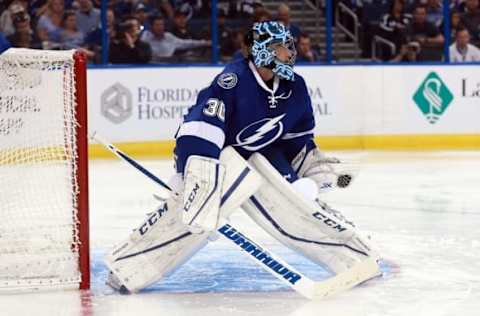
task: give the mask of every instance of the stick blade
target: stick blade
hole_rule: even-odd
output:
[[[326,280],[319,282],[315,285],[313,296],[315,300],[326,298],[352,288],[361,283],[380,275],[381,271],[376,258],[371,258],[359,263],[348,270]]]

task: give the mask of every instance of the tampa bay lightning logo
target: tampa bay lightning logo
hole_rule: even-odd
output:
[[[230,89],[236,86],[238,79],[236,74],[234,73],[224,73],[220,75],[217,80],[218,85],[225,89]]]
[[[280,137],[283,132],[283,124],[281,121],[285,114],[283,114],[274,118],[266,118],[255,122],[249,125],[243,129],[237,134],[236,139],[237,143],[232,146],[239,146],[246,150],[251,151],[255,151],[260,149],[270,144]]]

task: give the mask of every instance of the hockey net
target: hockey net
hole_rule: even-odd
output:
[[[87,139],[86,120],[86,79],[85,60],[82,55],[71,51],[52,51],[17,49],[11,49],[0,56],[0,292],[13,292],[27,290],[46,289],[89,288]]]

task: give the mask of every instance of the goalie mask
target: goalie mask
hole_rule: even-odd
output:
[[[251,56],[254,63],[257,67],[266,67],[271,69],[279,78],[293,81],[294,77],[293,66],[295,62],[296,55],[296,51],[293,38],[289,30],[282,24],[278,22],[268,21],[266,22],[260,22],[253,25],[250,35],[251,37]],[[278,60],[277,54],[279,47],[283,47],[289,51],[289,57],[287,61]]]

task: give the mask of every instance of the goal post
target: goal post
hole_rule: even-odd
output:
[[[76,137],[78,152],[78,168],[83,171],[78,174],[78,190],[77,194],[78,202],[78,220],[76,224],[80,242],[79,247],[79,265],[81,276],[80,285],[80,289],[86,289],[90,288],[90,282],[89,229],[89,215],[88,182],[88,146],[87,87],[86,68],[87,60],[84,54],[77,52],[74,55],[74,70],[76,110],[77,116]]]
[[[80,288],[87,289],[90,285],[89,254],[88,172],[87,106],[86,89],[86,59],[83,54],[73,51],[53,51],[22,49],[9,49],[0,56],[0,293],[5,292]]]

